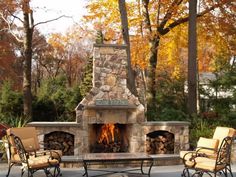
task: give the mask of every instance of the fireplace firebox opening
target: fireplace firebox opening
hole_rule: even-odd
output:
[[[129,146],[128,142],[127,129],[127,125],[123,124],[117,124],[119,123],[113,124],[109,123],[107,124],[92,124],[90,130],[90,152],[95,153],[101,153],[124,152],[128,152],[128,148]]]
[[[44,142],[46,146],[47,147],[44,149],[49,149],[62,150],[63,155],[74,155],[74,135],[71,134],[66,132],[60,131],[55,131],[44,135]]]
[[[157,130],[159,131],[154,131],[147,134],[146,139],[146,150],[148,154],[173,154],[174,152],[174,134],[167,131],[161,130]]]

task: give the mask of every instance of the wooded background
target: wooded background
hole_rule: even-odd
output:
[[[34,10],[30,5],[30,0],[7,0],[0,2],[0,121],[16,125],[32,120],[37,121],[75,121],[74,109],[91,87],[92,73],[92,44],[96,42],[121,44],[125,42],[130,48],[129,77],[128,83],[133,93],[137,95],[145,106],[148,120],[190,120],[194,122],[195,118],[203,122],[203,126],[214,119],[214,123],[235,125],[236,119],[235,107],[236,103],[236,32],[236,3],[232,0],[198,0],[197,8],[197,76],[201,73],[212,73],[215,77],[207,82],[207,87],[201,83],[199,77],[197,79],[198,110],[195,115],[190,115],[187,106],[187,74],[192,71],[188,67],[188,40],[189,2],[185,0],[135,0],[126,2],[122,0],[90,0],[86,6],[88,13],[84,18],[80,25],[75,25],[62,34],[58,33],[52,33],[46,36],[36,28],[39,26],[61,18],[68,18],[65,13],[57,18],[42,22],[34,22]],[[225,93],[223,97],[218,94]]]

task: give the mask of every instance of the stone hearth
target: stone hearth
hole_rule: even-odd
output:
[[[126,45],[94,45],[93,62],[93,87],[86,97],[80,102],[76,108],[76,122],[32,122],[27,125],[30,126],[35,126],[40,134],[39,138],[43,141],[46,135],[52,132],[62,132],[62,134],[70,134],[74,139],[73,143],[74,151],[73,155],[79,155],[85,153],[94,152],[94,145],[98,143],[99,147],[103,146],[113,146],[109,149],[123,148],[121,152],[147,152],[148,150],[147,139],[158,131],[163,131],[172,136],[173,149],[173,153],[177,154],[180,149],[188,149],[189,129],[189,123],[176,121],[170,122],[147,122],[144,113],[144,106],[139,102],[138,98],[131,93],[127,86],[126,75],[127,77],[127,66]],[[100,140],[101,130],[98,128],[103,126],[101,125],[116,125],[109,129],[114,129],[115,132],[102,135],[105,140]],[[60,135],[62,138],[64,135]]]

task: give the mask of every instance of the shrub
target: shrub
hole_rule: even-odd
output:
[[[195,148],[197,142],[200,137],[204,137],[209,138],[213,136],[214,131],[217,126],[230,126],[228,122],[220,119],[212,121],[212,119],[207,119],[200,116],[194,115],[193,117],[192,115],[190,130],[190,136],[189,138],[190,144],[194,146]]]
[[[66,82],[66,78],[61,76],[54,79],[50,79],[45,81],[44,82],[39,90],[38,97],[36,100],[34,107],[34,111],[33,120],[38,121],[73,121],[75,118],[75,112],[74,110],[78,103],[81,101],[82,97],[80,91],[80,89],[78,85],[71,88],[68,88]]]
[[[172,108],[164,108],[161,112],[160,116],[160,120],[170,121],[173,120],[178,121],[176,120],[181,121],[185,121],[187,118],[187,116],[183,111]]]
[[[34,98],[36,99],[33,103],[33,121],[55,121],[56,117],[56,112],[55,107],[53,101],[46,97],[43,98],[45,99],[40,99]]]
[[[11,88],[11,84],[8,80],[8,82],[4,82],[1,88],[0,93],[0,121],[5,123],[9,123],[9,120],[13,118],[13,120],[15,120],[14,118],[21,117],[23,114],[23,103],[22,94],[18,93],[17,91],[13,91],[12,86]]]

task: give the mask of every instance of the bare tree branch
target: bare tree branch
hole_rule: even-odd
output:
[[[22,19],[12,13],[8,10],[8,13],[13,17],[16,19],[17,19],[21,22],[24,23]]]
[[[152,30],[151,25],[150,17],[148,8],[149,0],[142,0],[143,6],[143,10],[144,22],[150,33],[151,34],[152,34]]]
[[[0,32],[3,31],[8,31],[8,28],[2,28],[1,30],[0,28]]]
[[[174,11],[176,5],[177,6],[181,4],[183,0],[174,0],[171,5],[170,5],[168,10],[167,11],[167,12],[164,17],[161,23],[160,22],[160,26],[157,28],[162,29],[163,29],[167,22],[171,17]]]
[[[7,30],[12,34],[17,41],[22,43],[24,41],[18,37],[15,33],[13,33],[11,24],[9,22],[4,16],[2,13],[0,13],[1,17],[6,23],[8,26]]]
[[[158,26],[159,26],[160,16],[161,4],[161,0],[159,0],[158,4],[157,15],[156,19],[157,25]]]
[[[161,28],[158,30],[161,35],[165,35],[166,34],[172,29],[177,26],[181,24],[189,21],[189,16],[186,17],[182,18],[181,18],[168,25],[168,27],[161,29]],[[217,8],[221,6],[223,4],[216,4],[211,7],[197,14],[197,17],[201,17]]]
[[[67,18],[72,18],[72,16],[69,16],[63,15],[61,16],[60,16],[56,18],[49,20],[37,23],[33,26],[33,28],[37,26],[38,25],[44,24],[54,21],[58,20],[64,17]]]

